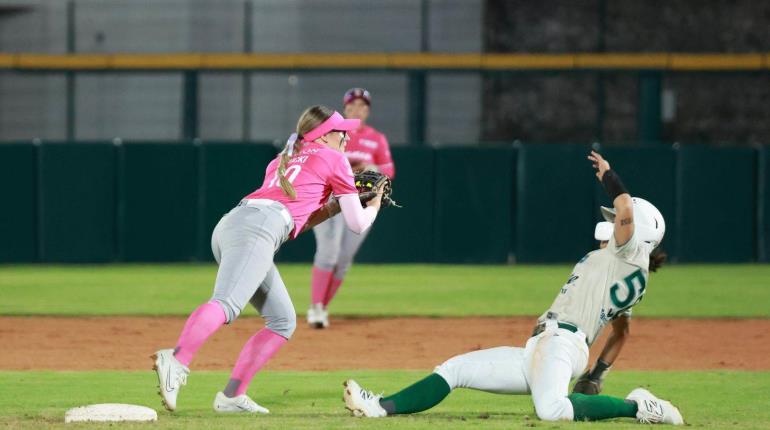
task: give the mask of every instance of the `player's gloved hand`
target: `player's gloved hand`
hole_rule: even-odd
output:
[[[601,393],[603,380],[610,367],[610,364],[598,359],[593,369],[584,373],[577,381],[573,389],[573,393],[578,393],[590,395],[595,395]]]
[[[595,395],[600,393],[602,389],[602,380],[594,380],[590,379],[590,372],[586,372],[578,379],[573,388],[573,393],[579,393],[589,395]]]
[[[379,191],[381,195],[381,207],[387,207],[391,206],[396,207],[400,207],[390,196],[392,192],[392,183],[390,179],[382,173],[368,170],[355,174],[354,182],[359,194],[362,206],[366,207],[366,203],[376,197]]]
[[[365,204],[377,196],[377,193],[372,191],[367,191],[369,192],[364,192],[359,194],[359,197],[362,207],[366,208],[364,207],[368,206]]]

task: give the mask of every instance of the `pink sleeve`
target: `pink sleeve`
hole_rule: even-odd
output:
[[[380,142],[377,151],[374,155],[374,162],[377,166],[380,172],[392,179],[395,177],[395,169],[387,139],[384,134],[380,134]]]
[[[331,185],[332,191],[336,196],[340,196],[348,194],[354,194],[357,196],[358,192],[354,183],[354,175],[350,164],[346,157],[341,153],[332,160],[328,160],[330,161],[331,174],[327,182]]]
[[[377,214],[377,209],[373,207],[362,208],[358,195],[351,195],[343,195],[338,198],[342,214],[345,220],[347,227],[356,234],[361,234],[372,225]]]

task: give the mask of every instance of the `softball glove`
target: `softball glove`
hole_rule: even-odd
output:
[[[401,207],[391,198],[392,188],[392,181],[385,175],[378,172],[368,170],[355,174],[354,182],[359,194],[362,206],[366,207],[366,203],[376,196],[375,190],[384,183],[381,204],[382,207]]]
[[[591,372],[586,372],[578,379],[573,388],[573,393],[580,393],[588,395],[595,395],[601,393],[602,389],[602,379],[591,379],[589,373]]]

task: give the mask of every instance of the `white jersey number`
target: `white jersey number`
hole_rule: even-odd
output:
[[[302,167],[301,165],[297,164],[290,166],[286,169],[285,176],[288,181],[293,184],[294,181],[300,172]],[[278,179],[278,173],[277,170],[275,174],[268,186],[271,187],[276,186],[277,183],[280,187],[280,182]]]

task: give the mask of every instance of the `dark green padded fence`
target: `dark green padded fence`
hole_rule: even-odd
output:
[[[130,143],[119,146],[122,169],[120,183],[120,247],[122,259],[126,261],[186,261],[195,259],[198,253],[199,192],[200,180],[198,176],[199,152],[196,146],[189,144],[167,143],[160,144],[144,143]]]
[[[37,166],[37,149],[32,144],[0,144],[0,201],[4,202],[0,206],[0,262],[26,262],[38,260],[37,243]]]
[[[277,153],[271,145],[211,142],[203,144],[180,143],[0,144],[0,190],[4,196],[0,210],[0,262],[211,261],[210,233],[222,214],[262,183],[265,166]],[[600,204],[610,204],[591,172],[587,145],[519,145],[515,147],[467,148],[393,147],[397,170],[395,197],[405,208],[383,210],[356,260],[364,262],[573,262],[596,245],[592,232]],[[696,146],[649,146],[628,148],[608,148],[603,151],[633,194],[646,198],[658,206],[668,221],[664,246],[673,261],[767,261],[770,254],[770,153],[769,149]],[[311,232],[283,246],[277,261],[311,261],[315,243]]]
[[[512,223],[511,200],[513,196],[513,148],[447,148],[436,151],[436,170],[434,258],[436,262],[467,263],[472,262],[495,263],[507,262],[509,254]]]
[[[75,145],[52,143],[40,146],[40,180],[38,216],[40,220],[39,230],[40,246],[39,252],[41,260],[47,262],[107,262],[115,259],[116,203],[116,154],[113,144],[93,143]]]
[[[517,167],[516,202],[516,260],[522,262],[553,262],[576,261],[594,246],[593,231],[595,222],[594,187],[595,178],[591,173],[587,146],[562,144],[564,145],[523,145],[519,150]]]
[[[679,150],[678,188],[680,207],[677,222],[680,232],[679,257],[681,261],[734,262],[755,260],[756,253],[756,211],[757,151],[750,148],[717,148],[699,145],[687,145]]]

